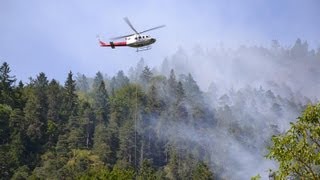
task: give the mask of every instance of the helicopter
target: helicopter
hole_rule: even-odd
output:
[[[156,41],[156,39],[148,35],[142,35],[143,33],[161,28],[165,27],[165,25],[155,26],[157,27],[152,28],[139,32],[135,29],[127,17],[125,17],[124,20],[135,33],[133,34],[126,35],[113,38],[110,39],[113,40],[123,39],[123,37],[125,41],[121,41],[115,42],[112,41],[108,43],[104,42],[99,39],[100,46],[103,47],[110,47],[113,49],[116,47],[122,47],[126,46],[130,47],[137,48],[137,52],[140,51],[150,50],[151,48],[151,44],[155,43]]]

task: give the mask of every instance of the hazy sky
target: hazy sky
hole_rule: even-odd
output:
[[[235,46],[241,44],[252,44],[268,46],[272,39],[277,39],[285,46],[293,44],[297,37],[308,41],[312,48],[320,47],[320,19],[320,0],[314,0],[222,0],[199,1],[185,0],[153,0],[131,1],[127,0],[119,1],[97,0],[57,0],[53,1],[27,0],[0,0],[0,62],[7,61],[18,79],[27,80],[29,76],[33,77],[41,71],[45,72],[49,78],[55,78],[63,83],[68,71],[79,72],[92,76],[99,70],[110,75],[121,69],[127,71],[130,66],[134,66],[142,56],[149,65],[159,65],[164,58],[173,54],[179,46],[189,49],[197,44],[209,48],[217,46],[222,42],[227,46]],[[124,48],[112,49],[99,47],[96,37],[97,33],[107,41],[111,37],[133,33],[123,20],[127,15],[135,27],[139,31],[163,24],[167,24],[166,28],[150,32],[157,40],[150,51],[136,53],[134,48]]]

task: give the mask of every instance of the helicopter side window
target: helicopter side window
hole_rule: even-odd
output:
[[[141,36],[139,36],[139,39],[141,39]]]
[[[137,37],[135,37],[135,40],[137,40]]]

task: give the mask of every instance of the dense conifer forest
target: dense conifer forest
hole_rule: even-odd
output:
[[[178,62],[189,59],[180,49],[171,59],[165,59],[160,68],[150,68],[142,60],[126,74],[122,70],[110,77],[98,71],[94,77],[88,77],[84,74],[70,72],[63,83],[53,79],[48,79],[45,72],[41,72],[27,82],[18,81],[12,73],[8,63],[2,62],[0,71],[0,179],[182,179],[240,179],[254,176],[271,168],[274,176],[291,177],[319,178],[319,136],[319,105],[311,105],[317,103],[317,97],[304,95],[298,90],[275,80],[261,83],[261,86],[250,85],[249,81],[239,88],[221,88],[219,83],[209,82],[208,90],[202,90],[190,72],[198,72]],[[298,40],[291,49],[281,47],[276,41],[271,48],[241,47],[238,51],[226,53],[205,52],[197,47],[191,58],[200,60],[210,57],[220,63],[219,59],[234,59],[233,69],[244,67],[248,53],[257,57],[264,57],[264,61],[276,62],[281,67],[294,71],[297,64],[305,64],[300,66],[302,73],[308,72],[308,85],[319,82],[320,51],[309,50],[307,45]],[[275,161],[267,161],[264,156],[280,163],[279,170],[274,165]],[[298,163],[291,167],[292,162],[297,162],[299,156]],[[295,79],[291,77],[288,84]],[[289,157],[290,152],[295,155]]]

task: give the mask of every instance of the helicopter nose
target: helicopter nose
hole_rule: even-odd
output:
[[[151,38],[151,42],[153,43],[157,41],[156,40],[155,38]]]

